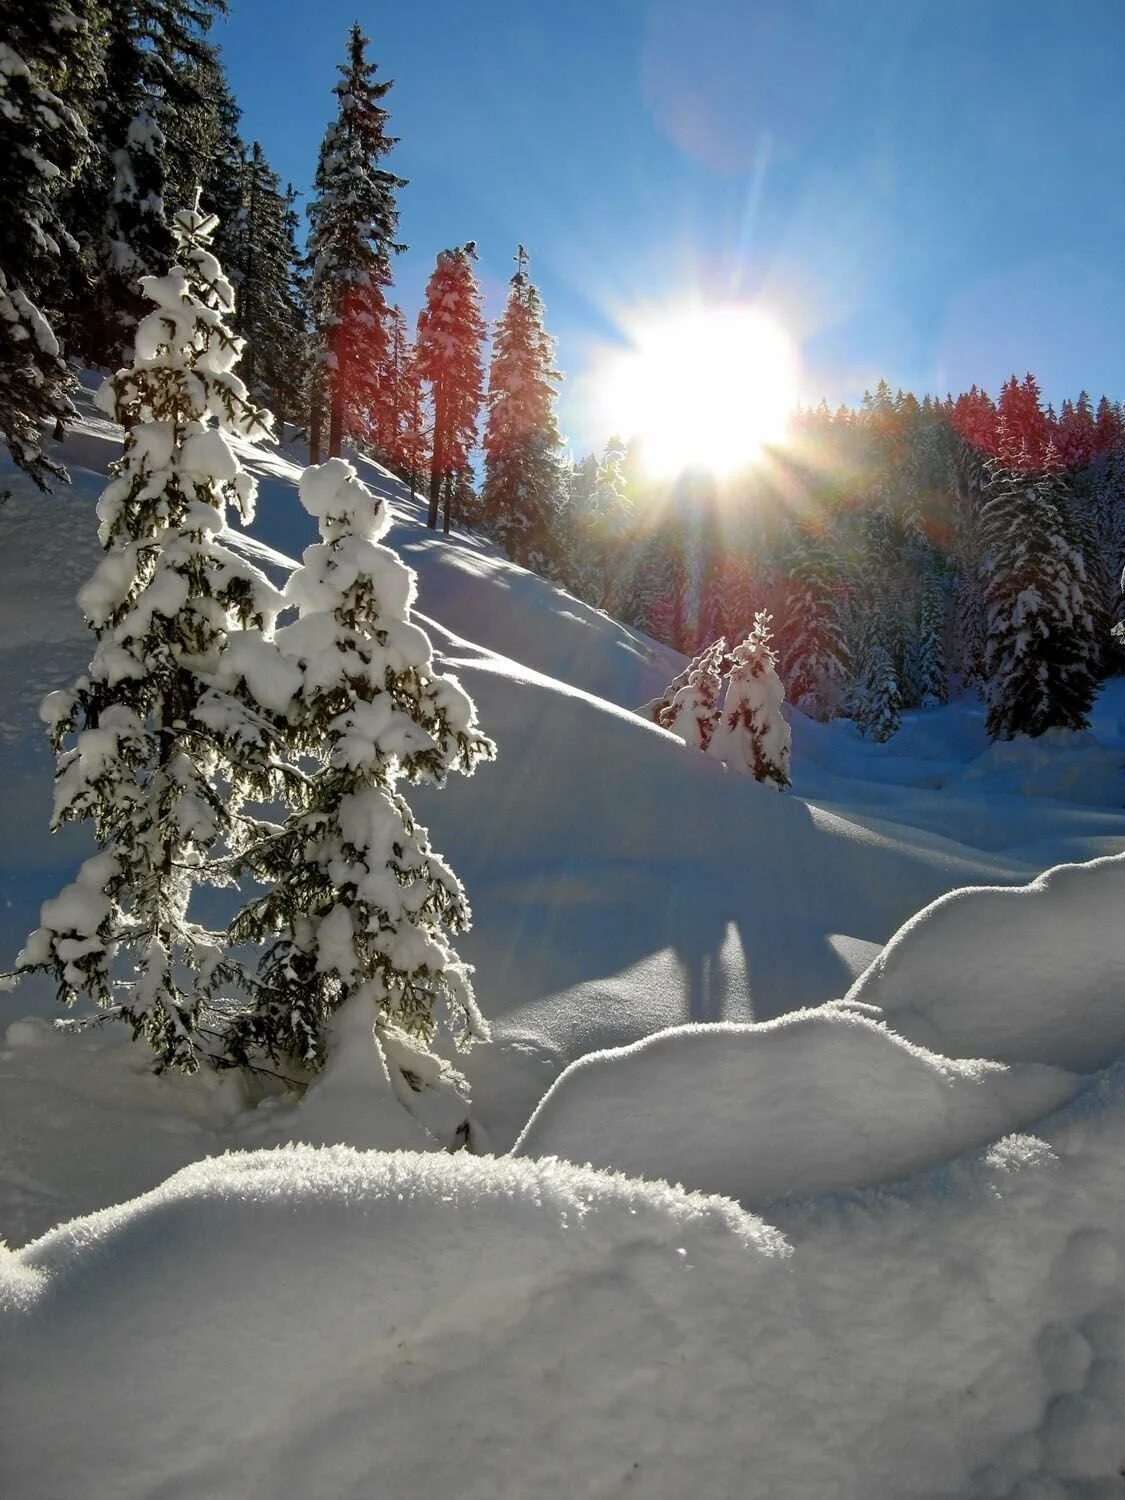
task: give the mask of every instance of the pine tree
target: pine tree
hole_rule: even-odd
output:
[[[786,613],[784,629],[783,674],[789,686],[790,701],[816,719],[827,720],[835,715],[847,676],[847,650],[841,624],[840,599],[836,580],[829,565],[829,555],[825,544],[802,528],[795,533],[787,556]]]
[[[1065,481],[1057,470],[1039,474],[1012,471],[997,463],[982,519],[987,550],[985,601],[988,617],[986,660],[988,704],[987,729],[992,739],[1009,739],[1018,734],[1039,735],[1051,727],[1086,728],[1096,688],[1097,644],[1084,593],[1086,580],[1083,560],[1067,530]]]
[[[483,396],[482,350],[485,334],[481,298],[473,270],[476,253],[475,243],[469,242],[462,247],[441,251],[426,288],[425,306],[419,314],[415,347],[416,370],[429,385],[433,418],[433,439],[428,518],[429,529],[437,529],[440,494],[450,492],[449,479],[466,465],[477,441],[477,427]],[[444,530],[449,532],[449,504],[445,507]]]
[[[387,310],[384,344],[384,361],[378,373],[373,406],[370,413],[370,444],[381,462],[395,468],[402,468],[402,437],[408,417],[412,397],[410,370],[412,352],[407,334],[405,317],[399,307],[393,306]]]
[[[853,718],[861,733],[879,743],[885,742],[897,732],[901,724],[901,697],[898,680],[890,653],[882,641],[876,640],[867,653],[853,703]]]
[[[777,655],[772,646],[771,618],[764,610],[758,614],[747,638],[729,654],[727,687],[719,720],[706,748],[710,754],[725,762],[731,769],[746,772],[781,791],[789,787],[791,730],[781,710],[785,692],[776,670]]]
[[[395,194],[407,182],[379,165],[397,142],[386,132],[389,116],[382,102],[393,83],[375,81],[376,66],[366,59],[367,39],[357,23],[350,32],[346,59],[335,91],[339,113],[323,138],[315,181],[316,195],[309,207],[312,314],[321,344],[322,379],[329,409],[329,455],[338,455],[345,435],[363,437],[376,396],[378,372],[386,358],[386,305],[384,290],[392,282],[391,256],[405,248],[395,240],[398,216]]]
[[[50,0],[4,5],[0,53],[0,315],[0,435],[16,464],[42,489],[50,476],[65,478],[65,470],[42,451],[42,427],[64,423],[72,411],[68,392],[72,382],[49,317],[76,248],[60,214],[59,193],[82,166],[90,146],[85,126],[77,111],[63,97],[87,40],[87,28],[71,10]]]
[[[488,412],[484,437],[485,469],[482,503],[485,525],[507,554],[521,565],[549,575],[555,567],[560,489],[560,440],[555,413],[555,387],[560,377],[553,367],[553,343],[543,327],[543,309],[539,294],[526,272],[527,255],[521,244],[505,310],[495,327],[488,393]]]
[[[446,937],[467,927],[470,913],[461,884],[433,850],[399,789],[400,782],[442,782],[451,768],[468,773],[495,748],[477,727],[473,704],[454,679],[437,674],[428,637],[409,620],[415,576],[380,540],[391,521],[386,503],[360,483],[351,464],[338,458],[306,470],[299,485],[302,503],[318,522],[321,540],[307,549],[285,595],[300,617],[277,632],[281,651],[299,667],[303,684],[289,720],[298,743],[321,763],[280,831],[248,851],[242,865],[268,888],[237,917],[230,932],[234,942],[268,943],[253,986],[254,1008],[231,1029],[231,1053],[242,1061],[260,1049],[316,1072],[325,1063],[333,1019],[344,1008],[365,1015],[391,1065],[410,1037],[425,1052],[442,1018],[463,1043],[488,1036],[465,968]]]
[[[291,188],[284,191],[257,141],[244,154],[238,173],[238,219],[226,237],[231,254],[231,280],[236,289],[235,327],[245,346],[239,371],[254,397],[267,401],[281,420],[299,420],[307,368],[305,321],[295,239],[297,223]]]
[[[155,306],[137,328],[134,361],[107,381],[98,395],[101,408],[125,427],[124,453],[98,506],[105,557],[79,598],[98,643],[89,669],[71,691],[52,694],[43,708],[59,753],[53,824],[92,819],[99,848],[59,896],[43,904],[41,923],[17,961],[20,971],[43,970],[55,976],[64,1003],[83,993],[128,1023],[155,1051],[158,1067],[195,1068],[221,1018],[217,992],[236,972],[215,939],[188,912],[193,889],[201,880],[223,878],[213,859],[241,838],[240,808],[247,797],[269,797],[278,787],[269,720],[296,683],[267,638],[281,595],[220,540],[227,505],[251,517],[256,483],[242,468],[228,438],[268,433],[269,417],[251,404],[242,381],[231,372],[241,349],[228,327],[234,293],[208,248],[214,219],[186,210],[174,220],[179,260],[164,277],[145,278],[144,293]],[[249,679],[262,682],[273,707],[264,710],[248,686]]]
[[[945,670],[945,611],[943,593],[935,579],[929,577],[921,586],[917,619],[913,622],[905,656],[905,683],[904,702],[924,708],[939,706],[948,700],[948,689]]]
[[[405,411],[403,425],[399,440],[399,461],[413,498],[427,472],[431,433],[428,425],[422,378],[415,351],[412,346],[407,352],[405,372]]]

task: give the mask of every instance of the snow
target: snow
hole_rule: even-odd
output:
[[[516,1155],[557,1157],[733,1197],[749,1208],[759,1208],[782,1196],[805,1196],[893,1182],[1014,1131],[1056,1108],[1075,1092],[1078,1081],[1057,1068],[951,1061],[913,1046],[864,1017],[823,1009],[806,1011],[757,1026],[705,1025],[668,1029],[623,1048],[592,1053],[573,1064],[554,1082],[513,1149]]]
[[[357,1002],[334,1021],[346,1043],[301,1099],[227,1074],[158,1079],[118,1027],[63,1029],[49,984],[5,993],[0,1066],[0,1231],[17,1250],[0,1252],[6,1382],[0,1429],[8,1488],[23,1497],[447,1494],[470,1497],[639,1494],[913,1500],[1119,1496],[1125,1451],[1125,1030],[1118,996],[1125,839],[1125,681],[1110,682],[1094,708],[1091,732],[987,747],[983,706],[970,699],[911,714],[885,746],[789,709],[792,789],[780,797],[629,711],[661,694],[685,661],[518,568],[476,536],[435,537],[398,481],[361,459],[357,477],[379,497],[359,520],[417,573],[418,629],[388,644],[404,660],[433,660],[452,724],[472,697],[499,762],[408,798],[473,901],[474,929],[457,942],[495,1040],[450,1060],[472,1085],[427,1088],[402,1108],[403,1079],[423,1065],[393,1030],[368,1045],[374,1011]],[[82,672],[92,642],[72,601],[97,558],[95,501],[121,438],[83,396],[81,420],[60,452],[75,480],[45,503],[17,476],[7,508],[0,613],[1,930],[5,964],[92,851],[76,829],[46,836],[53,788],[38,704]],[[221,543],[281,590],[315,534],[288,455],[229,440],[260,488],[254,536],[225,531]],[[229,660],[280,713],[317,642],[289,656],[266,641]],[[346,743],[397,753],[394,724],[358,715]],[[492,1158],[435,1149],[466,1134],[474,1151],[519,1152]]]
[[[480,1497],[636,1493],[667,1500],[687,1495],[832,1495],[844,1500],[931,1500],[931,1496],[1113,1496],[1119,1489],[1125,1334],[1121,1264],[1125,1167],[1122,1078],[1116,1073],[1033,1136],[1012,1136],[906,1191],[822,1199],[765,1224],[729,1202],[553,1162],[292,1148],[197,1162],[145,1197],[62,1227],[1,1262],[6,1357],[21,1379],[10,1382],[0,1423],[9,1485],[26,1500],[66,1494],[121,1497],[419,1493]]]
[[[1125,906],[1125,857],[1113,856],[1079,865],[1060,865],[1020,888],[968,888],[951,893],[921,911],[896,936],[847,994],[847,1002],[874,1007],[900,1035],[955,1057],[984,1057],[1010,1062],[1051,1062],[1082,1073],[1105,1067],[1125,1052],[1125,1008],[1121,1000],[1121,976],[1125,962],[1125,935],[1120,918]]]

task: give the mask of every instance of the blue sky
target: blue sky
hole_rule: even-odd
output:
[[[1035,370],[1049,399],[1086,389],[1125,398],[1125,0],[865,0],[472,0],[412,0],[356,6],[355,0],[231,0],[232,16],[216,30],[243,113],[243,134],[259,139],[280,174],[309,189],[348,25],[359,18],[383,76],[396,80],[387,102],[400,143],[388,165],[411,181],[400,197],[401,232],[410,249],[396,263],[396,296],[412,324],[437,250],[476,238],[490,318],[500,309],[517,240],[528,245],[566,377],[561,407],[563,429],[578,450],[608,435],[588,378],[632,307],[702,297],[759,299],[799,343],[807,399],[855,400],[882,375],[905,388],[956,392],[975,381],[994,391],[1010,371]]]

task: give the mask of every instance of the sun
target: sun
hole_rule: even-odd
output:
[[[798,360],[793,342],[776,322],[753,306],[737,304],[686,308],[644,321],[636,328],[630,349],[608,362],[602,377],[599,403],[604,417],[621,436],[638,439],[645,464],[656,474],[670,475],[700,467],[720,476],[732,474],[757,460],[763,448],[782,439],[798,397]]]

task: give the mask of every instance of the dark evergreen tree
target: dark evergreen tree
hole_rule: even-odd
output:
[[[1037,474],[1008,469],[996,461],[982,519],[986,553],[985,594],[988,634],[986,652],[988,732],[992,739],[1009,739],[1018,734],[1039,735],[1051,727],[1086,728],[1096,688],[1097,645],[1094,624],[1085,601],[1085,566],[1066,524],[1066,479],[1056,470]]]
[[[483,396],[482,348],[486,332],[480,294],[472,267],[477,255],[474,242],[469,242],[462,247],[441,251],[426,288],[425,305],[419,315],[415,345],[416,371],[429,384],[433,424],[428,521],[429,528],[436,529],[441,495],[451,493],[450,479],[466,466],[477,441],[477,427]],[[449,532],[449,504],[445,506],[444,529]]]
[[[174,130],[196,111],[201,118],[208,113],[200,92],[214,81],[216,63],[205,37],[216,14],[226,13],[224,0],[100,0],[105,41],[90,124],[94,149],[89,166],[68,198],[68,220],[80,242],[91,283],[89,294],[73,310],[75,350],[94,365],[115,366],[126,358],[132,330],[143,308],[140,277],[164,272],[174,249],[169,220],[177,190],[186,198],[194,185],[173,182],[170,169],[177,142],[169,143],[168,127]]]
[[[901,697],[898,680],[890,653],[882,642],[876,640],[867,653],[852,701],[852,712],[854,720],[861,733],[877,742],[885,742],[897,732],[901,723]]]
[[[243,156],[238,175],[238,217],[234,229],[226,237],[230,250],[231,279],[236,289],[235,326],[245,345],[239,371],[256,398],[267,401],[280,420],[299,421],[307,366],[306,329],[295,237],[297,224],[291,189],[284,191],[256,141]]]
[[[0,285],[0,434],[15,462],[42,489],[50,476],[65,477],[64,469],[42,451],[43,427],[64,423],[72,411],[68,392],[72,382],[51,321],[77,247],[62,218],[59,191],[72,181],[88,155],[89,141],[83,119],[69,101],[76,74],[80,74],[91,43],[85,6],[68,7],[49,0],[28,3],[5,0],[0,7]]]
[[[322,142],[315,182],[316,194],[309,207],[310,304],[319,341],[320,381],[329,416],[329,454],[338,455],[345,435],[364,439],[377,394],[378,373],[385,361],[387,307],[384,290],[392,281],[391,256],[406,247],[396,242],[398,214],[395,194],[406,182],[380,165],[397,141],[387,133],[389,115],[382,102],[393,83],[375,81],[376,65],[367,61],[368,40],[356,23],[349,36],[346,61],[340,66],[341,79],[335,88],[339,109]],[[319,447],[319,415],[314,418],[313,447]]]
[[[506,307],[496,325],[488,387],[488,412],[484,436],[485,474],[482,496],[483,521],[493,537],[516,562],[549,576],[555,570],[560,499],[560,440],[555,413],[555,388],[561,376],[553,367],[553,342],[544,329],[541,297],[527,274],[527,255],[520,245]]]
[[[783,631],[782,673],[791,702],[814,717],[825,721],[836,714],[847,678],[848,655],[841,620],[841,592],[825,540],[800,527],[794,533],[786,556],[785,619]]]

